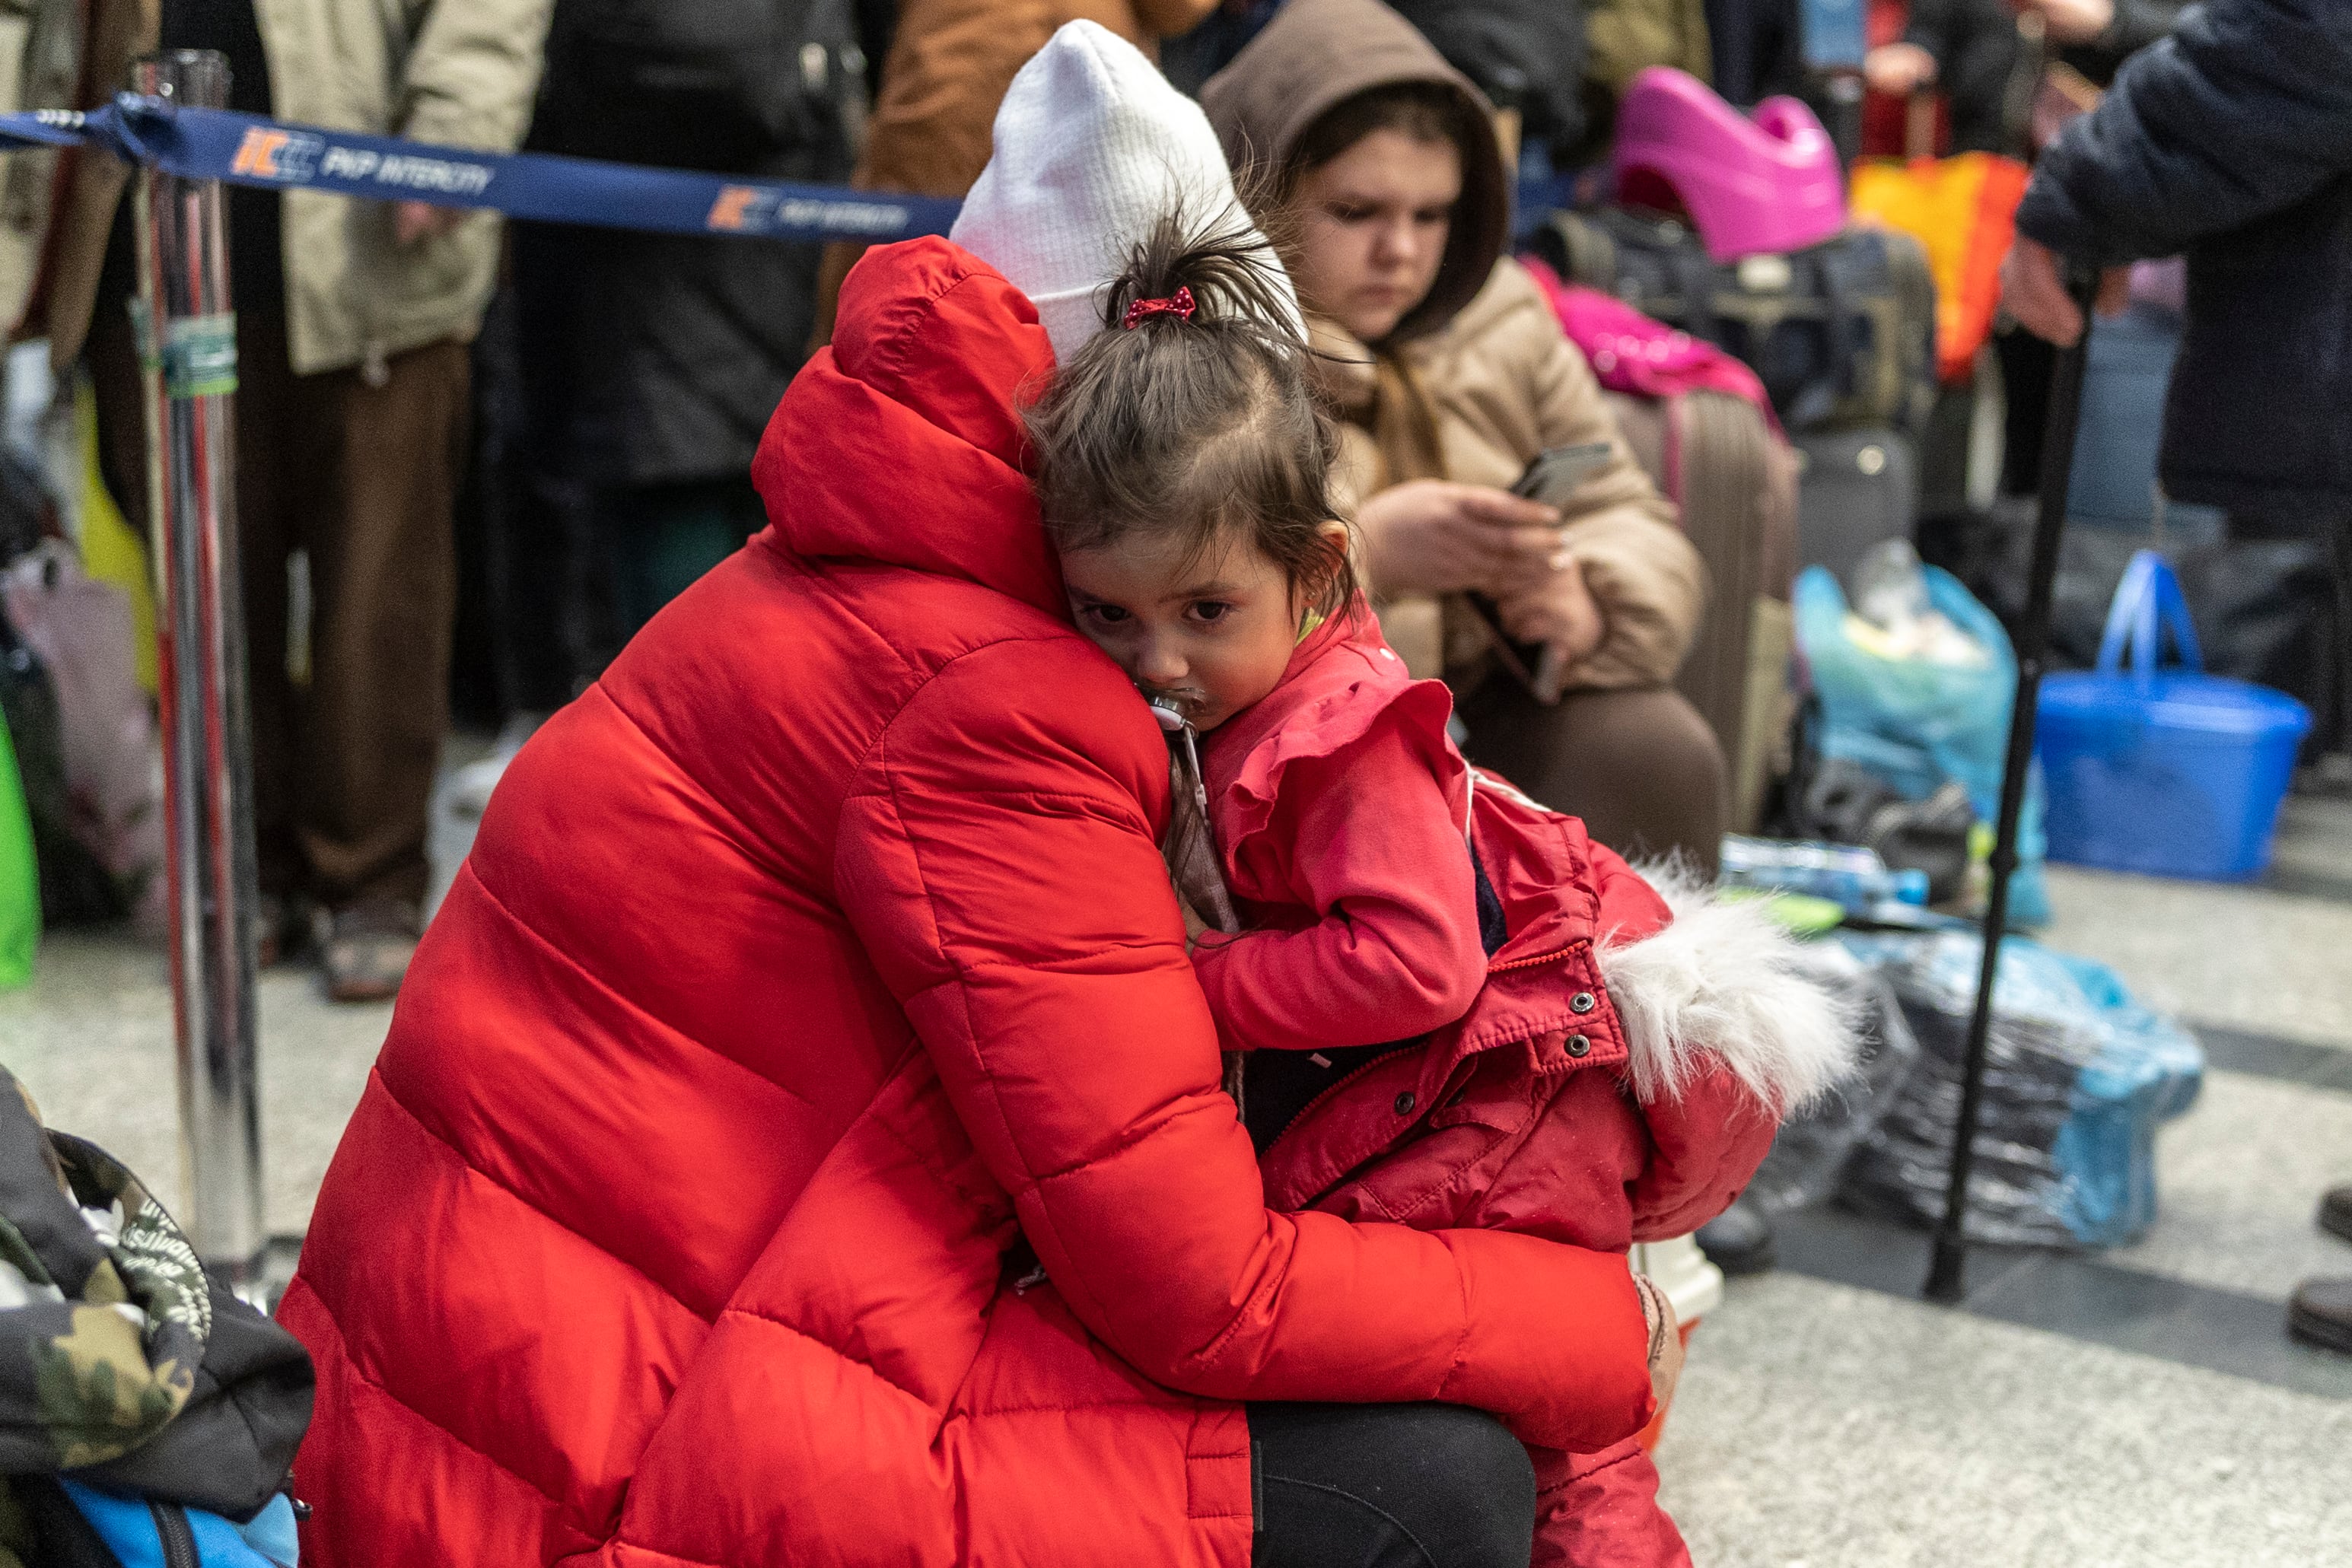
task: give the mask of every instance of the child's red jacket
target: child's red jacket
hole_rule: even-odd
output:
[[[1204,764],[1213,823],[1245,936],[1205,939],[1194,960],[1228,1049],[1330,1049],[1402,1041],[1319,1094],[1263,1152],[1267,1203],[1434,1228],[1492,1228],[1607,1250],[1685,1234],[1729,1206],[1768,1150],[1781,1112],[1835,1076],[1852,1049],[1826,998],[1788,968],[1789,946],[1756,914],[1669,885],[1680,910],[1569,816],[1543,809],[1489,774],[1473,775],[1445,735],[1451,702],[1441,683],[1412,681],[1367,614],[1310,634],[1274,693],[1209,737]],[[1537,1455],[1542,1492],[1536,1563],[1625,1565],[1686,1562],[1675,1528],[1654,1506],[1655,1469],[1630,1442],[1598,1456]],[[1469,841],[1502,909],[1503,941],[1490,957],[1481,939]]]

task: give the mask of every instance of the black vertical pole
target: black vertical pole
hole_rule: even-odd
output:
[[[2015,639],[2017,674],[1982,930],[1982,957],[1963,1062],[1960,1102],[1952,1146],[1944,1214],[1934,1240],[1933,1260],[1923,1293],[1933,1301],[1957,1302],[1964,1294],[1966,1212],[1980,1113],[1993,999],[2011,883],[2017,862],[2016,840],[2033,745],[2038,691],[2047,651],[2052,611],[2098,274],[2084,268],[2068,275],[2068,290],[2082,312],[2083,332],[2073,346],[2059,352],[2053,371],[2025,611]]]

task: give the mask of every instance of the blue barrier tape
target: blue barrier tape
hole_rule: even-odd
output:
[[[263,187],[313,189],[370,199],[489,209],[529,220],[677,234],[748,235],[783,240],[856,239],[878,243],[947,231],[961,205],[958,201],[622,164],[539,153],[491,153],[296,125],[230,111],[188,108],[127,93],[97,110],[0,114],[0,147],[93,145],[173,175]]]

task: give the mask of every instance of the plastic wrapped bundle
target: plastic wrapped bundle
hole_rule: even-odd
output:
[[[2137,1006],[2111,969],[2012,937],[2002,951],[1970,1194],[1969,1237],[1993,1243],[2099,1248],[2127,1243],[2144,1232],[2156,1215],[2154,1133],[2158,1124],[2189,1108],[2202,1082],[2204,1051],[2180,1025]],[[1843,1195],[1851,1205],[1926,1225],[1938,1222],[1943,1213],[1951,1131],[1957,1121],[1966,1038],[1982,948],[1974,934],[1946,933],[1927,936],[1860,939],[1849,944],[1884,963],[1920,1049],[1919,1068],[1849,1166]]]
[[[1807,946],[1808,976],[1838,998],[1854,1019],[1862,1054],[1857,1072],[1834,1090],[1785,1122],[1748,1191],[1769,1212],[1785,1212],[1811,1205],[1838,1192],[1855,1151],[1902,1097],[1921,1053],[1888,978],[1837,940],[1826,940]]]

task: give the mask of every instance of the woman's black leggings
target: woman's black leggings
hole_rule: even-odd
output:
[[[1492,1416],[1445,1404],[1350,1405],[1265,1403],[1248,1406],[1257,1531],[1253,1558],[1255,1568],[1525,1568],[1531,1552],[1536,1496],[1535,1474],[1525,1448]]]

